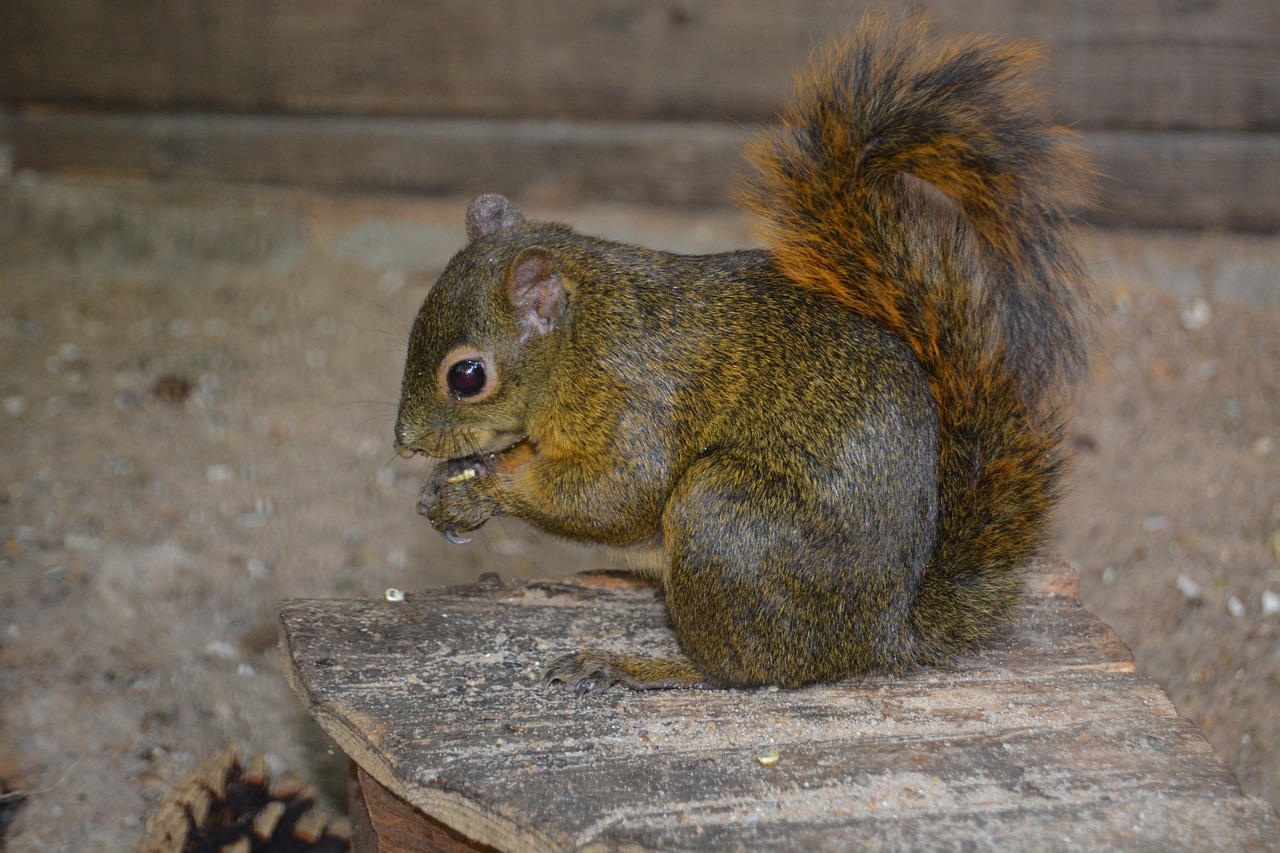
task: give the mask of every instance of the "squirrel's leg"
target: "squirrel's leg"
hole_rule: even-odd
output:
[[[653,658],[612,653],[594,649],[585,649],[559,658],[552,662],[546,671],[545,679],[548,684],[559,684],[566,690],[582,695],[594,692],[616,684],[635,690],[685,688],[718,686],[711,682],[688,660],[677,658]]]
[[[618,459],[602,466],[592,454],[545,454],[526,440],[503,452],[441,463],[421,493],[419,509],[440,532],[464,533],[478,528],[494,515],[516,517],[544,531],[570,540],[626,547],[638,544],[652,545],[660,536],[663,488],[662,469],[646,454],[617,454]]]
[[[669,562],[663,585],[670,620],[687,659],[649,659],[589,649],[555,660],[546,679],[582,694],[617,684],[636,690],[694,686],[719,687],[776,684],[790,687],[845,676],[849,666],[844,661],[850,644],[873,642],[872,637],[851,637],[839,624],[843,578],[832,555],[822,552],[792,519],[802,514],[793,503],[809,498],[799,478],[774,477],[765,485],[759,464],[720,450],[696,461],[670,495],[663,517],[664,542]]]
[[[777,685],[787,687],[837,680],[859,673],[896,668],[893,657],[908,639],[902,619],[914,580],[901,541],[885,547],[876,534],[874,519],[883,506],[858,506],[852,489],[829,489],[804,468],[771,464],[768,455],[722,449],[699,459],[673,491],[664,513],[664,535],[670,563],[664,586],[669,617],[683,652],[712,682],[733,686]]]

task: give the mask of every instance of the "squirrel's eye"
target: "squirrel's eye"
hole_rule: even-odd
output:
[[[440,361],[436,378],[438,390],[441,396],[456,403],[473,404],[486,400],[496,392],[500,383],[499,372],[492,354],[465,343],[449,351]]]
[[[447,384],[450,391],[458,398],[466,398],[474,396],[485,389],[487,381],[487,377],[484,363],[480,360],[474,359],[465,359],[452,364],[447,373]]]

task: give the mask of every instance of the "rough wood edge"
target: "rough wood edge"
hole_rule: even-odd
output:
[[[463,835],[482,845],[487,845],[501,850],[520,849],[536,853],[557,853],[563,848],[532,828],[518,825],[513,821],[479,810],[465,797],[438,789],[409,784],[397,778],[386,761],[345,717],[334,712],[330,706],[317,700],[300,681],[290,653],[290,643],[281,643],[284,671],[288,684],[320,726],[365,773],[383,787],[418,810],[451,828],[466,826],[475,831],[473,835]]]
[[[349,800],[353,830],[353,853],[473,853],[483,853],[494,849],[474,842],[454,829],[424,813],[381,784],[352,761],[349,776]]]

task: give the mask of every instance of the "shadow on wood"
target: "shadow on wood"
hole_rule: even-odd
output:
[[[879,849],[1271,849],[1280,844],[1280,822],[1268,804],[1243,796],[1233,774],[1153,682],[1135,673],[1127,646],[1077,601],[1074,573],[1062,566],[1038,567],[1017,624],[1010,635],[949,668],[786,691],[770,689],[633,693],[616,689],[580,700],[542,685],[545,662],[584,645],[662,655],[677,650],[655,589],[607,575],[508,585],[495,581],[408,596],[407,601],[294,600],[281,608],[289,677],[308,709],[358,766],[354,810],[413,838],[416,820],[451,828],[447,846],[404,847],[367,836],[366,850],[458,849],[468,839],[503,850],[652,849],[844,849],[852,842]]]

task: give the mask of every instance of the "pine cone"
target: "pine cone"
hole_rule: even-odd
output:
[[[273,790],[263,757],[259,755],[246,767],[242,762],[239,749],[233,745],[210,758],[172,790],[149,823],[149,833],[141,848],[144,853],[342,853],[349,849],[349,830],[344,819],[334,819],[315,806],[315,796],[297,781],[286,781]]]

